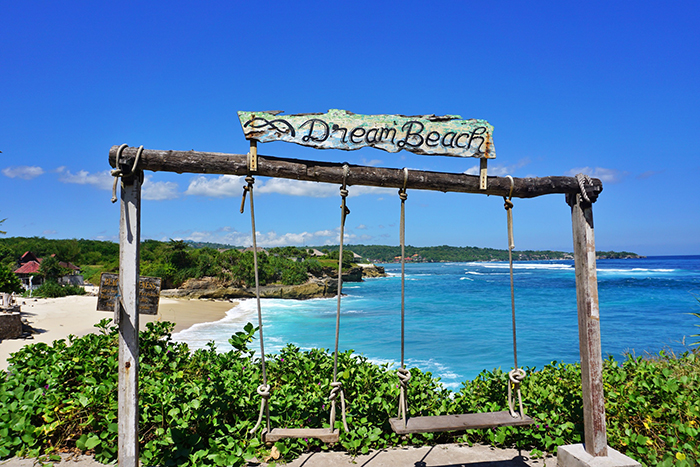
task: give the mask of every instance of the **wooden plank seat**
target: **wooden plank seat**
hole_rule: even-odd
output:
[[[263,442],[274,442],[282,439],[291,438],[313,438],[318,439],[325,443],[336,443],[339,439],[339,429],[323,428],[275,428],[268,432],[263,433]]]
[[[480,429],[504,426],[520,426],[533,424],[534,420],[525,414],[525,418],[513,418],[508,411],[477,413],[433,416],[413,417],[407,418],[406,425],[404,428],[403,418],[391,418],[390,423],[394,432],[400,434],[420,433],[454,431],[462,431],[472,429]]]

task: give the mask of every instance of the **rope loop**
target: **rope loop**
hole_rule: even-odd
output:
[[[342,382],[338,381],[335,381],[330,383],[331,388],[331,392],[329,396],[329,400],[331,401],[335,401],[342,390]]]
[[[345,198],[348,197],[349,193],[348,189],[342,188],[341,187],[340,192],[341,197]]]
[[[524,379],[525,379],[526,375],[525,371],[520,368],[516,368],[518,369],[514,369],[509,372],[509,379],[512,383],[517,384],[521,383]]]
[[[520,384],[524,379],[526,375],[524,371],[518,367],[509,372],[509,380],[507,384],[508,388],[508,403],[510,415],[514,418],[524,418],[525,416],[520,388]],[[519,412],[515,412],[513,397],[513,389],[514,387],[517,394],[519,407]]]
[[[511,200],[507,199],[504,196],[504,207],[506,210],[510,210],[514,207],[514,203]]]
[[[127,148],[129,144],[121,144],[117,151],[115,163],[116,168],[111,170],[110,173],[114,178],[111,202],[114,203],[117,201],[117,193],[118,178],[121,178],[127,182],[132,180],[135,176],[139,161],[144,149],[143,144],[139,147],[130,172],[126,173],[123,172],[120,165],[120,158],[125,148]]]
[[[407,386],[409,381],[411,378],[411,371],[405,368],[400,368],[398,369],[397,370],[397,374],[399,378],[400,382],[403,386]]]
[[[270,396],[270,385],[266,384],[260,384],[257,389],[257,394],[261,396],[261,400],[259,414],[257,421],[255,425],[249,432],[249,434],[253,434],[260,426],[262,422],[263,415],[268,407],[268,400]],[[268,415],[268,426],[269,424],[269,413]]]
[[[592,185],[592,181],[591,177],[587,175],[582,173],[578,173],[575,177],[578,183],[581,193],[582,197],[586,202],[591,203],[590,199],[585,188],[585,184]]]
[[[270,392],[271,386],[268,384],[262,384],[258,386],[257,390],[257,394],[261,396],[263,398],[269,398],[270,396]]]
[[[342,386],[342,382],[338,381],[334,381],[330,383],[331,387],[331,393],[329,399],[332,405],[331,410],[330,421],[331,429],[334,429],[335,419],[336,405],[336,399],[340,396],[342,419],[344,429],[347,433],[349,430],[347,425],[346,416],[346,405],[344,397],[344,392]]]

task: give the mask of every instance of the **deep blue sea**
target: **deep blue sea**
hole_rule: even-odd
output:
[[[461,382],[475,377],[480,371],[499,367],[507,371],[513,366],[510,290],[508,264],[500,262],[424,263],[406,265],[406,363],[439,376],[447,388],[458,389]],[[597,260],[597,266],[603,354],[620,358],[629,351],[641,355],[666,349],[681,352],[688,349],[687,344],[700,339],[688,337],[700,332],[700,320],[687,313],[700,311],[700,256],[660,256],[641,259]],[[516,322],[519,366],[541,368],[552,361],[579,362],[575,280],[573,261],[515,262]],[[341,350],[351,349],[377,363],[400,362],[400,264],[383,264],[389,277],[368,279],[361,283],[344,283],[339,343]],[[262,300],[266,353],[276,352],[288,342],[303,348],[334,348],[336,298],[301,301],[268,299]],[[213,340],[220,351],[231,349],[227,339],[248,322],[258,325],[255,300],[243,300],[221,321],[197,325],[174,336],[175,340],[188,343],[194,350]]]

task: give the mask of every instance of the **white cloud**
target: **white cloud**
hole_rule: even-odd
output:
[[[109,170],[93,173],[83,170],[74,174],[64,167],[59,167],[56,171],[59,175],[59,180],[64,183],[68,183],[86,185],[91,185],[99,189],[106,190],[112,190],[114,179]],[[145,176],[142,188],[142,197],[146,200],[160,200],[173,199],[179,197],[178,188],[178,184],[174,182],[154,182],[150,176]]]
[[[5,168],[1,172],[6,176],[10,178],[18,178],[26,180],[30,180],[39,176],[43,174],[44,170],[40,167],[36,166],[13,166]]]
[[[231,175],[222,175],[214,179],[203,176],[199,176],[192,178],[187,190],[185,192],[186,195],[194,195],[214,197],[219,198],[228,197],[241,196],[243,187],[246,183],[243,177]]]
[[[174,199],[179,196],[178,188],[179,188],[178,184],[174,182],[153,182],[150,177],[146,176],[142,188],[142,198],[148,200],[163,200]]]
[[[58,232],[55,230],[44,230],[42,233],[43,236],[55,235]]]
[[[339,185],[325,183],[275,178],[266,181],[256,180],[254,187],[256,194],[268,194],[273,193],[291,196],[301,196],[317,198],[325,198],[339,196]],[[193,177],[185,194],[222,198],[223,197],[241,197],[243,188],[246,183],[244,177],[229,175],[224,175],[214,178],[204,176]],[[348,186],[349,197],[373,194],[380,195],[393,192],[393,188],[358,186]]]
[[[99,189],[107,190],[111,190],[112,188],[114,177],[111,175],[109,170],[93,173],[82,170],[74,174],[64,167],[60,167],[56,170],[59,174],[59,180],[64,183],[68,183],[94,186]]]
[[[625,172],[621,172],[615,169],[610,169],[598,167],[593,168],[589,167],[582,167],[580,168],[574,168],[567,172],[567,175],[574,176],[579,173],[582,173],[601,180],[602,182],[613,183],[619,182],[626,174]]]
[[[275,193],[294,196],[304,196],[318,198],[325,198],[338,195],[339,187],[331,184],[324,183],[275,178],[269,180],[260,186],[256,191],[261,194],[268,193]]]
[[[338,244],[339,236],[339,229],[330,230],[326,229],[313,232],[291,232],[280,234],[274,231],[264,232],[257,232],[256,239],[258,246],[267,248],[279,246],[301,246],[307,244],[320,244],[329,245]],[[189,240],[203,242],[221,243],[238,246],[248,246],[252,245],[252,238],[250,232],[239,232],[230,227],[226,227],[213,231],[194,231],[171,237],[180,240]],[[356,236],[346,232],[345,237],[346,242],[356,239]]]
[[[527,166],[530,162],[530,158],[524,158],[519,161],[515,164],[509,165],[488,165],[487,172],[489,176],[500,176],[513,175],[517,169]],[[464,172],[465,174],[472,175],[480,175],[480,165],[474,165]]]

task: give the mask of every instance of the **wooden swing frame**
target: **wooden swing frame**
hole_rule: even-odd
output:
[[[116,312],[119,318],[118,461],[120,466],[139,466],[138,431],[139,318],[138,313],[138,294],[141,216],[141,189],[144,171],[207,174],[249,175],[249,155],[203,152],[141,149],[114,145],[109,152],[109,163],[120,176],[120,283],[123,295]],[[584,185],[575,177],[556,176],[539,178],[514,178],[512,196],[518,198],[530,198],[551,194],[564,194],[571,209],[577,297],[577,306],[581,362],[585,451],[592,456],[607,456],[607,441],[602,374],[603,364],[601,347],[593,217],[592,206],[603,188],[601,180],[593,179]],[[511,181],[504,177],[488,176],[488,186],[484,189],[479,177],[465,174],[412,170],[407,181],[412,190],[426,190],[507,196],[511,188]],[[263,156],[258,156],[254,175],[338,184],[343,182],[343,164]],[[346,180],[349,186],[355,185],[400,188],[404,185],[404,171],[398,169],[351,165]],[[469,426],[477,426],[476,422],[470,421]]]

